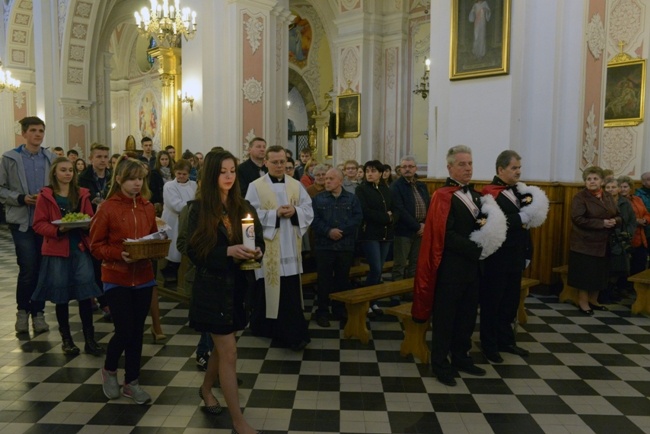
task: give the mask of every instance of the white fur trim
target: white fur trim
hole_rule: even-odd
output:
[[[473,241],[483,248],[481,259],[484,259],[499,249],[506,238],[507,226],[507,221],[504,214],[491,195],[485,195],[481,197],[481,212],[487,216],[486,223],[480,229],[476,230],[470,234],[470,240]]]
[[[528,205],[521,207],[520,212],[528,216],[529,217],[528,226],[530,228],[535,228],[541,226],[546,220],[549,209],[549,201],[543,190],[535,186],[528,186],[521,182],[517,182],[517,188],[518,192],[523,195],[528,194],[532,195],[532,202]]]

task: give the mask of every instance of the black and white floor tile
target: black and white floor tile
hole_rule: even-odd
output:
[[[252,425],[269,433],[650,433],[650,318],[630,315],[629,306],[615,304],[609,312],[597,312],[594,317],[584,317],[571,305],[559,304],[556,297],[529,297],[526,304],[529,321],[519,328],[518,343],[532,353],[527,359],[504,353],[504,364],[490,365],[474,345],[474,360],[489,372],[482,379],[461,374],[457,387],[446,387],[433,378],[429,367],[399,355],[402,333],[400,323],[390,316],[371,321],[372,339],[368,345],[343,339],[338,322],[324,330],[311,321],[312,342],[302,354],[270,346],[269,340],[243,333],[239,338],[238,373],[244,382],[239,393],[244,412]],[[110,402],[103,396],[99,370],[104,359],[82,354],[74,357],[62,355],[53,306],[48,304],[45,314],[52,330],[39,336],[15,334],[15,282],[17,270],[10,234],[4,228],[0,229],[0,433],[188,433],[230,433],[231,425],[227,411],[217,418],[201,412],[197,390],[204,374],[196,369],[194,354],[198,336],[187,324],[187,305],[164,299],[160,302],[164,332],[170,337],[165,344],[155,344],[149,335],[145,339],[141,384],[153,396],[153,405],[139,406],[124,397]],[[103,344],[109,340],[113,326],[95,315],[97,337]],[[72,318],[75,341],[83,342],[78,314]],[[221,391],[215,388],[215,395],[223,402]]]

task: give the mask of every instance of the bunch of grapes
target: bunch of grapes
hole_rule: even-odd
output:
[[[61,220],[63,222],[74,222],[81,221],[90,220],[90,216],[84,213],[78,213],[74,212],[76,213],[69,213],[64,216]]]

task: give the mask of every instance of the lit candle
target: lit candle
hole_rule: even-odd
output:
[[[425,61],[425,71],[430,71],[430,66],[431,62],[430,59],[427,58]]]
[[[152,14],[156,12],[157,10],[157,0],[152,0],[150,1],[151,5],[151,12]]]
[[[254,219],[248,213],[247,216],[242,219],[242,225],[243,243],[245,247],[253,251],[256,249],[255,242],[255,236]]]

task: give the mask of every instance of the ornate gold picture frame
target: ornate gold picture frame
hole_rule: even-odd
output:
[[[336,110],[337,116],[337,137],[346,138],[355,138],[360,136],[360,94],[353,91],[348,87],[341,95],[337,96]]]
[[[606,85],[604,117],[604,127],[638,126],[644,119],[645,86],[646,74],[646,59],[635,59],[624,53],[620,53],[608,63]]]
[[[509,74],[510,7],[512,0],[451,0],[450,72],[450,80],[455,80]]]

